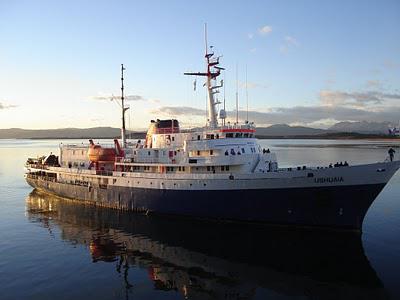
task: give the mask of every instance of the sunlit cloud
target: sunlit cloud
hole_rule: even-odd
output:
[[[400,94],[385,93],[377,91],[357,92],[331,91],[333,90],[322,90],[319,95],[322,105],[333,106],[343,105],[346,106],[363,106],[371,104],[380,104],[387,100],[400,100]]]
[[[239,81],[239,87],[245,89],[247,84],[247,88],[250,89],[261,88],[265,89],[269,87],[269,85],[267,84],[252,82],[245,82]]]
[[[290,48],[297,47],[299,46],[299,42],[294,37],[290,36],[285,36],[283,40],[283,42],[279,49],[281,53],[286,53],[288,52]]]
[[[272,27],[267,25],[264,26],[260,28],[259,27],[258,33],[261,35],[265,35],[263,36],[270,34],[272,31]]]
[[[379,88],[381,86],[381,82],[378,80],[369,80],[366,82],[366,86],[370,88]]]
[[[400,100],[400,94],[392,93],[384,93],[376,91],[360,92],[350,92],[323,90],[320,93],[320,104],[311,106],[277,107],[273,107],[263,111],[249,110],[249,120],[254,122],[259,126],[266,126],[281,123],[311,126],[325,127],[333,124],[337,122],[348,121],[390,122],[397,122],[400,114],[400,105],[393,105],[394,102],[388,100]],[[190,122],[192,117],[202,120],[200,117],[205,118],[206,110],[187,106],[182,107],[174,106],[163,106],[151,111],[152,114],[162,117],[174,117],[182,119],[185,122]],[[236,111],[227,111],[228,120],[234,121]],[[244,121],[244,114],[242,109],[239,114],[241,121]],[[203,122],[198,121],[199,125]]]
[[[150,110],[150,113],[154,115],[160,115],[172,117],[175,116],[183,116],[181,115],[190,116],[202,116],[206,115],[204,110],[192,107],[182,106],[177,107],[173,106],[163,106],[155,109]]]
[[[294,46],[299,46],[299,44],[297,40],[293,37],[289,36],[285,36],[284,40],[285,40],[286,43]]]
[[[0,110],[12,108],[18,107],[16,106],[18,105],[6,104],[2,102],[0,102]]]
[[[108,101],[119,100],[121,99],[121,96],[109,95],[98,95],[96,96],[90,96],[89,99],[92,100]],[[143,97],[139,95],[125,95],[124,98],[127,101],[145,101],[147,100]]]

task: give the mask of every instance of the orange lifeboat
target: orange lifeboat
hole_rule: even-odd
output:
[[[91,162],[115,162],[116,152],[115,148],[104,148],[99,145],[95,145],[91,139],[90,142],[89,140],[90,144],[88,151],[88,157]]]

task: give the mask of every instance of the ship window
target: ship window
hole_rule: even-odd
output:
[[[179,171],[181,171],[181,167],[179,165],[178,170]]]
[[[230,155],[229,154],[228,150],[226,150],[225,153],[226,156]]]
[[[216,139],[219,139],[219,134],[216,134]]]
[[[221,166],[221,171],[224,171],[225,169],[225,167],[223,166]]]
[[[249,134],[248,133],[244,133],[243,135],[246,139],[247,138]]]
[[[197,163],[197,159],[189,159],[189,163]]]
[[[213,150],[210,150],[210,155],[213,155]]]
[[[200,135],[198,135],[197,138],[197,140],[200,140]]]
[[[214,134],[211,134],[211,139],[214,139]]]
[[[233,138],[233,133],[226,133],[226,138]]]
[[[235,153],[234,149],[231,149],[230,151],[231,155],[235,155]]]
[[[226,171],[229,171],[229,166],[225,166]]]
[[[174,155],[176,156],[177,155],[177,151],[174,151]]]
[[[185,171],[185,167],[183,165],[182,170],[183,171]]]
[[[207,171],[210,171],[210,166],[207,166]]]
[[[241,137],[243,135],[240,133],[236,133],[235,137],[236,135],[236,139],[237,138]]]
[[[172,137],[172,141],[176,140],[174,139],[176,138]]]
[[[149,150],[148,153],[149,157],[151,154],[151,152]]]
[[[245,154],[245,149],[244,148],[241,149],[243,154],[244,152]]]
[[[200,156],[200,151],[197,151],[197,155]]]
[[[202,184],[205,186],[206,186],[206,183]]]

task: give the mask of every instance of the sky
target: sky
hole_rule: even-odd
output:
[[[23,128],[30,129],[109,126],[120,127],[120,110],[117,100],[111,100],[120,94],[120,63],[125,65],[125,90],[130,108],[127,114],[127,126],[134,130],[145,129],[151,119],[178,118],[184,127],[204,125],[206,120],[206,90],[202,88],[203,78],[197,78],[197,90],[193,90],[193,77],[183,76],[184,72],[204,71],[204,23],[208,28],[208,41],[218,55],[222,55],[221,65],[227,69],[222,76],[225,83],[225,93],[221,89],[220,100],[225,96],[228,119],[234,120],[236,84],[238,85],[240,120],[245,120],[248,100],[249,119],[259,126],[281,123],[325,128],[339,121],[369,121],[398,123],[400,119],[400,1],[316,1],[172,1],[7,1],[0,0],[0,128]],[[238,71],[238,83],[236,79],[236,67]]]

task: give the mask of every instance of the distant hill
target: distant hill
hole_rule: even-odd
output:
[[[257,127],[256,135],[259,136],[278,136],[282,137],[287,136],[304,136],[321,135],[330,132],[329,130],[310,128],[311,127],[297,126],[290,126],[286,124],[278,124],[267,127]]]
[[[93,128],[86,128],[82,129],[78,128],[47,129],[39,130],[22,129],[18,128],[4,129],[0,129],[0,138],[3,139],[43,139],[60,138],[69,139],[92,138],[119,138],[121,134],[120,128],[104,127],[95,127]],[[142,132],[129,132],[127,133],[133,137],[131,138],[143,138],[145,134]]]
[[[259,138],[333,138],[374,138],[387,136],[389,123],[357,122],[341,122],[328,129],[319,129],[302,126],[291,126],[284,124],[278,124],[267,127],[257,127],[256,136]],[[0,139],[87,139],[91,138],[96,139],[105,138],[107,139],[120,138],[120,129],[111,127],[95,127],[93,128],[72,128],[33,130],[16,128],[6,129],[0,129]],[[132,132],[128,131],[127,134],[128,138],[137,139],[141,139],[145,138],[145,131]]]
[[[360,122],[341,122],[337,123],[328,129],[332,130],[330,131],[343,132],[352,132],[368,134],[388,134],[388,129],[391,123],[387,122],[370,122],[362,121]]]

